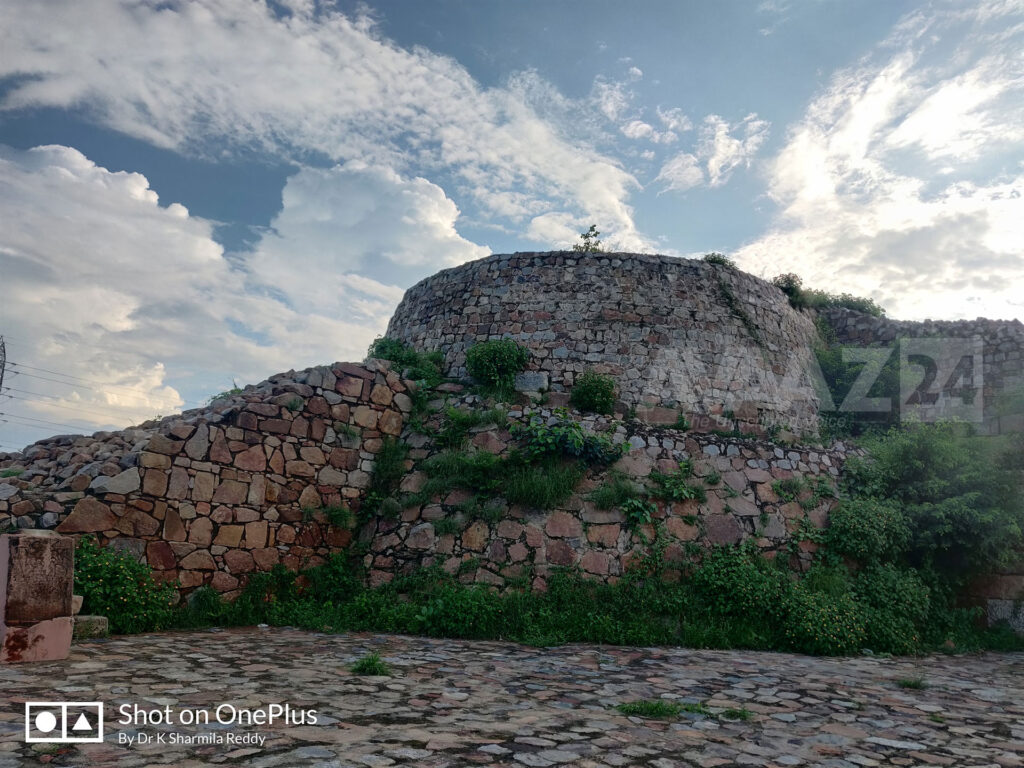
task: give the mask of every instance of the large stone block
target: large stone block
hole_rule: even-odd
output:
[[[70,615],[50,619],[25,626],[7,626],[0,620],[0,663],[30,662],[60,660],[68,657],[72,638],[74,620]]]
[[[73,575],[74,571],[74,540],[68,537],[52,535],[17,534],[0,536],[0,609],[5,625],[28,626],[50,619],[71,615]]]

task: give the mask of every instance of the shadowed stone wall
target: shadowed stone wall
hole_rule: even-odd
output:
[[[63,534],[93,534],[102,542],[146,560],[160,580],[178,580],[185,592],[207,583],[220,592],[232,593],[250,572],[270,569],[279,562],[293,569],[316,564],[333,549],[347,547],[353,535],[349,529],[327,525],[321,507],[343,504],[356,511],[370,483],[375,456],[386,436],[398,437],[411,406],[408,387],[383,361],[369,361],[365,366],[343,363],[282,374],[200,409],[125,431],[84,436],[57,436],[32,445],[13,460],[0,455],[0,466],[24,467],[19,476],[0,479],[0,521],[18,528],[54,528]]]

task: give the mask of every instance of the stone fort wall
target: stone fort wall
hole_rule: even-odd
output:
[[[1024,430],[1024,415],[1021,404],[1024,400],[1024,324],[1019,321],[999,321],[983,319],[958,321],[902,321],[875,317],[843,308],[818,310],[832,327],[839,343],[862,347],[890,347],[900,340],[918,340],[953,341],[948,345],[940,343],[930,348],[925,343],[921,349],[927,354],[935,353],[940,369],[934,388],[938,390],[948,383],[952,386],[968,385],[976,388],[981,396],[976,412],[943,413],[943,399],[918,411],[923,420],[959,415],[977,423],[979,430],[989,435]],[[972,358],[969,366],[958,371],[956,367],[966,355]],[[1016,404],[1008,399],[1015,393],[1017,397]]]
[[[815,332],[811,318],[792,309],[783,293],[769,283],[734,269],[701,261],[640,254],[551,252],[496,255],[440,272],[409,289],[390,322],[387,335],[426,350],[442,350],[450,376],[466,377],[465,350],[479,341],[509,337],[529,347],[538,385],[565,392],[587,368],[614,376],[625,406],[663,406],[705,416],[730,412],[745,422],[785,426],[796,432],[816,432],[817,398],[804,369]]]
[[[55,529],[61,533],[94,535],[101,543],[123,550],[148,563],[159,580],[177,581],[185,593],[204,584],[230,596],[252,572],[269,570],[278,562],[293,570],[318,564],[331,552],[349,546],[353,530],[328,524],[323,508],[340,504],[356,511],[370,484],[376,454],[387,436],[398,438],[412,404],[408,387],[383,361],[370,361],[363,365],[341,363],[281,374],[203,408],[123,431],[53,437],[28,447],[22,454],[0,454],[0,468],[20,468],[20,474],[0,478],[0,527]]]

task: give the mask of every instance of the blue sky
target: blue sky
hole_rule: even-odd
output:
[[[1023,224],[1024,4],[1019,0],[921,2],[816,0],[582,2],[445,0],[370,3],[244,0],[6,3],[0,14],[0,320],[11,362],[0,409],[0,450],[20,447],[47,434],[120,426],[199,404],[212,393],[289,368],[361,357],[406,288],[433,271],[492,253],[565,247],[593,222],[611,248],[688,256],[722,250],[755,275],[799,272],[808,285],[872,296],[899,318],[1024,317]]]

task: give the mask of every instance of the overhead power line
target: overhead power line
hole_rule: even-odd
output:
[[[0,417],[5,417],[5,419],[13,419],[32,422],[77,430],[89,429],[92,425],[74,425],[66,423],[57,422],[18,415],[0,411]],[[30,423],[24,426],[32,426]]]
[[[99,404],[85,408],[79,408],[69,405],[65,405],[59,397],[12,387],[4,387],[0,393],[0,397],[5,397],[22,402],[38,404],[60,409],[67,410],[94,416],[103,412],[116,413],[122,417],[154,418],[157,409],[146,411],[124,408],[115,405],[105,404]],[[52,402],[9,394],[12,391],[58,401]]]
[[[153,394],[149,391],[139,388],[128,387],[121,385],[111,385],[97,380],[85,378],[24,364],[14,361],[7,361],[9,373],[59,384],[70,387],[86,389],[90,391],[100,391],[119,390],[149,399]],[[58,379],[25,372],[30,370],[62,377]],[[203,405],[206,401],[184,401],[184,405]],[[67,381],[63,379],[71,379],[75,381]]]

